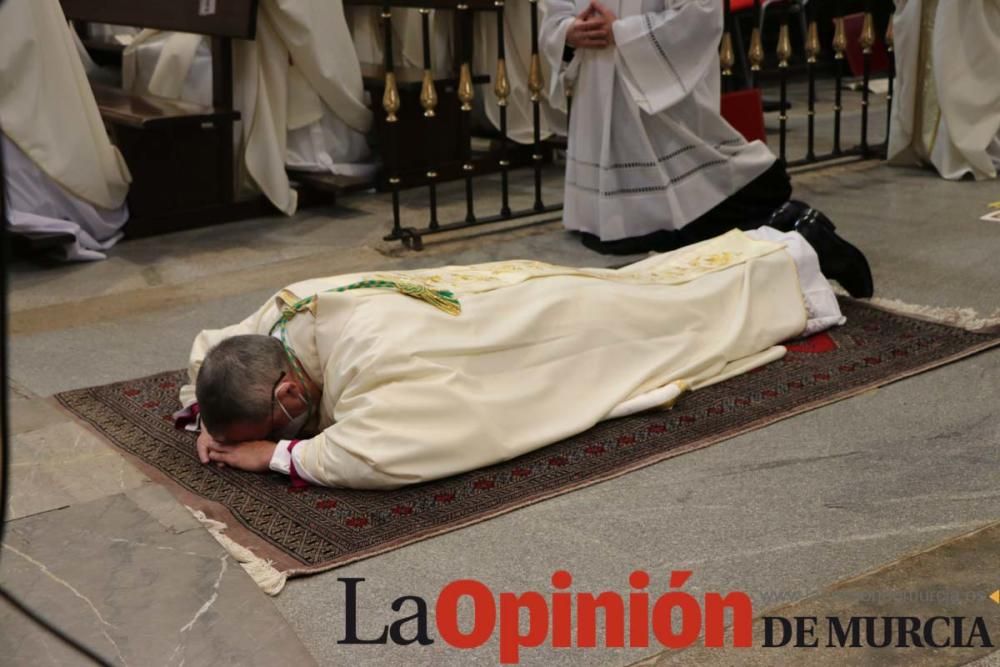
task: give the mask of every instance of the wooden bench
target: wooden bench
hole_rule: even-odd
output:
[[[95,98],[111,137],[123,155],[134,178],[128,198],[131,219],[124,230],[129,237],[146,236],[249,217],[267,211],[260,198],[236,202],[236,174],[234,162],[234,124],[241,119],[233,104],[233,39],[255,38],[258,0],[60,0],[65,15],[79,26],[89,23],[106,23],[206,35],[211,38],[213,94],[212,107],[145,95],[134,95],[117,89],[94,85]]]

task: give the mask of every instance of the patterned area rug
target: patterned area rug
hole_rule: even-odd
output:
[[[352,491],[311,488],[293,493],[284,475],[259,475],[201,465],[196,458],[193,434],[173,429],[170,414],[178,408],[176,394],[185,374],[177,371],[110,385],[67,392],[56,397],[63,406],[117,446],[153,478],[168,486],[184,503],[229,526],[225,534],[290,576],[330,569],[474,523],[685,453],[978,352],[1000,344],[1000,333],[978,333],[891,313],[857,301],[843,300],[847,326],[790,344],[787,357],[753,372],[683,397],[672,410],[651,412],[603,423],[584,433],[509,462],[448,479],[392,492]]]

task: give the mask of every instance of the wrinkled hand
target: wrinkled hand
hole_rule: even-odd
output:
[[[213,440],[208,446],[208,459],[212,462],[251,472],[265,472],[269,470],[269,465],[277,443],[270,441],[250,441],[232,445],[222,444]]]
[[[581,48],[602,49],[614,44],[614,36],[612,26],[616,18],[614,14],[595,0],[575,18],[567,31],[566,40],[568,45],[574,48]]]
[[[214,439],[210,434],[203,427],[197,438],[196,446],[199,459],[204,465],[210,463],[209,450],[210,445],[215,443]]]

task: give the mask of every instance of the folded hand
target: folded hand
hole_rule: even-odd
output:
[[[596,0],[593,0],[589,6],[574,19],[567,32],[566,39],[568,45],[574,48],[583,48],[602,49],[614,44],[614,36],[612,26],[616,19],[615,15]]]
[[[207,456],[209,461],[219,464],[251,472],[267,472],[277,443],[270,441],[250,441],[231,445],[219,443],[213,440],[207,447]]]

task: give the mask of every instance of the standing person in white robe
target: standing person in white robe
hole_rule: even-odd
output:
[[[58,250],[62,258],[72,260],[104,259],[104,252],[122,237],[121,230],[128,218],[126,201],[131,176],[120,153],[109,141],[73,37],[57,0],[7,0],[0,8],[0,126],[3,130],[4,175],[7,191],[7,216],[15,233],[30,240],[44,242],[53,239],[60,242]]]
[[[1000,0],[965,0],[961,2],[930,0],[897,0],[897,11],[893,20],[897,81],[893,105],[888,154],[890,163],[898,165],[932,165],[945,179],[959,179],[969,175],[978,180],[996,178],[1000,164]]]
[[[688,390],[697,390],[782,357],[784,340],[844,323],[837,301],[821,270],[826,267],[844,274],[861,269],[848,244],[815,219],[798,233],[783,233],[768,227],[745,233],[740,230],[620,269],[575,269],[526,260],[388,273],[357,274],[307,281],[287,287],[240,324],[199,334],[190,353],[190,383],[179,392],[186,417],[198,410],[203,429],[197,443],[200,460],[260,472],[274,470],[313,484],[382,490],[435,479],[507,460],[586,430],[600,421],[672,404]]]
[[[723,6],[719,0],[564,0],[545,0],[547,11],[540,38],[545,56],[560,75],[550,78],[550,103],[565,108],[567,87],[573,90],[564,204],[564,226],[580,233],[585,246],[604,253],[629,254],[650,250],[663,251],[701,240],[735,227],[747,229],[763,224],[776,214],[784,220],[774,223],[788,231],[806,207],[798,201],[787,206],[792,188],[783,164],[760,141],[748,142],[720,115],[720,76],[718,46],[723,31]]]
[[[353,176],[368,176],[375,171],[366,137],[373,120],[365,104],[360,68],[347,28],[340,0],[262,0],[259,5],[256,39],[234,41],[234,95],[236,108],[241,112],[243,186],[254,185],[281,211],[289,216],[297,210],[297,197],[289,182],[286,168]],[[212,101],[211,56],[206,37],[198,35],[147,30],[140,33],[126,50],[123,65],[124,89],[210,105]]]

